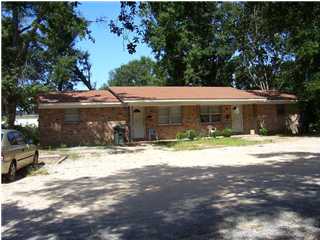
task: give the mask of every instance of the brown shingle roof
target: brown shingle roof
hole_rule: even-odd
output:
[[[249,93],[252,93],[257,95],[258,96],[265,97],[269,100],[297,100],[297,97],[295,95],[286,93],[282,93],[278,91],[272,90],[268,91],[256,90],[248,90]]]
[[[264,99],[266,98],[270,100],[297,100],[296,96],[290,94],[282,93],[275,91],[270,91],[266,92],[258,90],[254,90],[246,91],[237,89],[230,87],[111,87],[111,92],[108,90],[75,91],[69,92],[54,92],[38,95],[38,103],[74,103],[78,102],[83,103],[96,103],[103,102],[120,103],[119,98],[124,101],[133,100],[182,100],[221,99]]]
[[[111,93],[107,90],[93,90],[89,91],[83,91],[61,92],[54,92],[43,94],[38,95],[38,99],[39,103],[64,103],[81,102],[85,103],[106,102],[119,102],[119,100]]]
[[[263,99],[263,97],[257,95],[249,92],[240,90],[230,87],[111,87],[111,90],[120,97],[123,101],[130,100],[162,100],[166,99],[179,100],[192,99],[190,100],[203,99]]]

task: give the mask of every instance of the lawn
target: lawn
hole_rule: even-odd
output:
[[[226,137],[224,138],[202,138],[194,140],[190,140],[170,141],[160,141],[155,143],[156,145],[161,146],[163,146],[172,149],[176,151],[189,150],[197,150],[209,148],[223,147],[232,146],[243,146],[252,145],[271,142],[271,140],[259,140],[261,141],[253,140],[248,140],[241,138],[236,138]]]

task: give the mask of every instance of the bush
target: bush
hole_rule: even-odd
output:
[[[179,140],[181,140],[187,138],[186,132],[178,132],[176,135],[176,139]]]
[[[19,131],[25,136],[26,140],[32,140],[33,144],[38,144],[39,142],[39,130],[37,126],[36,125],[32,125],[22,126],[18,125],[13,128]]]
[[[215,131],[210,132],[209,137],[217,138],[215,137],[220,136],[222,135],[221,131],[217,130],[213,130]]]
[[[194,140],[197,136],[197,135],[196,131],[191,129],[192,130],[186,130],[186,132],[185,132],[188,139],[190,140]]]
[[[232,129],[228,128],[225,128],[222,132],[222,136],[226,137],[230,137],[232,134]]]
[[[263,127],[264,128],[260,128],[259,130],[259,134],[264,136],[268,135],[268,129]]]

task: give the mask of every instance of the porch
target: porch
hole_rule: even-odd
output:
[[[253,111],[252,105],[178,105],[173,106],[129,106],[130,122],[130,137],[133,141],[165,139],[175,139],[177,133],[188,129],[192,129],[204,135],[208,135],[209,129],[215,128],[221,130],[225,128],[231,128],[233,132],[237,134],[242,133],[249,133],[250,128],[256,129],[256,124],[253,119],[254,115],[253,113],[249,113]]]

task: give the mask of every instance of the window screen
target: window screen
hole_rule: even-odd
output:
[[[64,121],[68,123],[76,123],[80,121],[80,118],[79,109],[65,109],[64,116]]]
[[[179,107],[160,107],[159,110],[158,115],[159,113],[159,124],[178,124],[182,122],[181,109],[181,107],[177,106]]]
[[[221,107],[217,106],[201,106],[200,109],[200,121],[203,123],[209,123],[220,122],[221,120]]]

